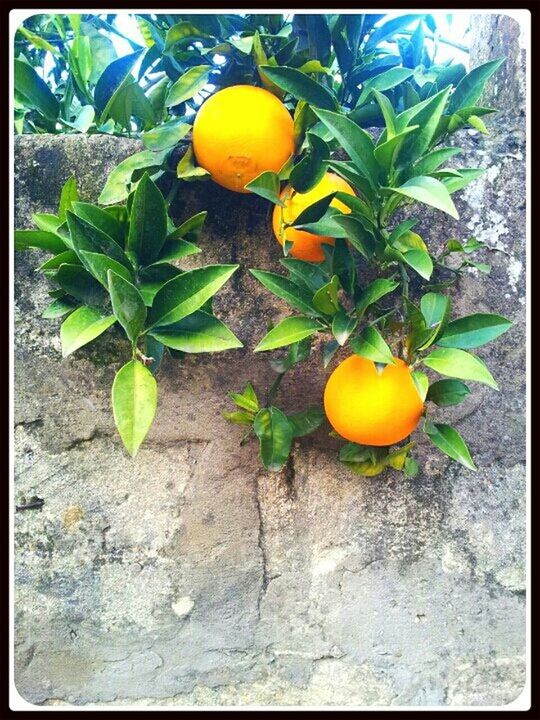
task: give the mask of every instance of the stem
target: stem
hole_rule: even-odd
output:
[[[399,267],[402,283],[402,297],[405,299],[409,299],[409,278],[407,272],[403,263],[399,263]]]
[[[268,407],[273,400],[286,373],[286,371],[278,374],[271,386],[268,392],[265,406]]]
[[[404,263],[399,263],[399,267],[402,283],[402,297],[404,301],[409,299],[409,279],[408,274],[403,264]],[[407,363],[411,359],[408,357],[408,353],[406,353],[406,340],[402,333],[402,336],[400,342],[400,355],[404,358]],[[403,320],[404,322],[407,316],[405,310],[405,302],[403,302],[403,307],[402,314]]]

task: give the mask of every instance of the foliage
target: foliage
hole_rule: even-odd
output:
[[[422,430],[441,451],[471,469],[475,468],[466,445],[455,428],[431,421],[432,404],[443,407],[460,403],[471,393],[466,381],[483,383],[497,390],[497,383],[482,360],[473,351],[507,331],[511,324],[505,317],[483,313],[452,319],[451,301],[444,292],[469,266],[488,273],[489,266],[472,259],[476,252],[490,249],[473,237],[463,242],[452,238],[437,256],[414,230],[418,221],[410,216],[410,206],[418,202],[444,212],[454,219],[458,217],[452,195],[477,177],[482,170],[447,166],[446,162],[460,152],[458,148],[446,146],[447,138],[472,118],[493,110],[476,105],[486,82],[503,61],[497,59],[470,71],[453,90],[451,84],[436,84],[436,92],[403,108],[399,98],[372,86],[369,92],[384,118],[384,128],[377,138],[354,122],[355,112],[327,108],[322,94],[312,93],[308,105],[311,115],[318,120],[319,140],[306,146],[306,152],[291,168],[290,179],[300,175],[302,191],[315,185],[321,177],[320,168],[338,173],[355,188],[356,197],[336,192],[308,207],[291,225],[318,235],[335,237],[335,245],[324,245],[325,261],[314,264],[286,256],[280,260],[288,275],[256,270],[251,272],[268,290],[291,306],[296,315],[284,319],[261,339],[255,352],[289,347],[286,357],[272,364],[278,373],[277,386],[289,368],[308,357],[311,342],[319,335],[323,338],[322,360],[325,368],[341,347],[384,366],[397,355],[410,365],[420,397],[427,402]],[[352,471],[364,475],[377,475],[388,466],[414,475],[418,464],[409,456],[414,443],[409,440],[400,448],[375,448],[346,443],[339,457]],[[254,423],[258,415],[248,418],[261,442],[261,458],[266,467],[276,471],[286,462],[294,435],[283,431],[288,418],[269,402],[265,406],[265,423]],[[301,94],[286,75],[272,74],[272,80],[289,93]],[[329,206],[334,195],[350,209],[349,215]],[[267,172],[259,181],[263,197],[272,179]],[[331,153],[339,148],[345,150],[350,160],[334,160]],[[432,371],[448,379],[432,379],[424,370]],[[258,192],[258,177],[249,184],[253,192]],[[407,206],[407,217],[395,215]],[[279,190],[279,177],[273,181]]]
[[[203,99],[223,87],[239,84],[261,85],[282,99],[294,114],[298,152],[310,140],[317,149],[317,134],[329,135],[309,106],[345,111],[361,127],[384,126],[384,116],[373,93],[384,92],[398,113],[436,94],[442,86],[458,84],[465,74],[464,66],[436,62],[437,43],[453,41],[439,37],[434,18],[428,14],[410,14],[388,19],[383,15],[295,14],[135,15],[145,46],[125,37],[133,52],[118,58],[112,39],[121,34],[115,24],[115,14],[37,14],[24,21],[15,36],[15,125],[17,132],[73,132],[139,135],[147,149],[113,171],[114,201],[124,201],[135,170],[146,169],[155,178],[155,172],[172,171],[185,181],[208,178],[208,173],[195,165],[190,147],[173,169],[172,152],[181,140],[188,142],[193,116]],[[477,124],[481,118],[473,115],[453,122]],[[314,130],[306,140],[306,130]]]
[[[57,215],[41,213],[32,216],[38,230],[16,230],[15,239],[17,250],[36,249],[52,254],[39,268],[51,284],[51,302],[42,315],[50,319],[64,318],[59,331],[64,358],[96,339],[111,327],[121,327],[128,341],[132,358],[117,372],[112,389],[112,406],[117,429],[128,452],[134,456],[152,425],[157,405],[157,385],[155,376],[166,350],[177,359],[188,353],[216,352],[241,347],[240,341],[212,312],[212,298],[237,269],[237,265],[213,265],[182,271],[176,262],[201,251],[196,243],[207,213],[199,213],[175,228],[168,215],[167,206],[161,192],[145,172],[123,205],[116,204],[105,209],[80,200],[74,177],[64,184]]]

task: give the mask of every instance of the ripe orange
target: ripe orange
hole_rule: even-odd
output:
[[[280,100],[266,89],[247,85],[237,85],[222,89],[208,98],[198,111],[193,127],[193,148],[198,164],[207,170],[218,184],[237,192],[249,192],[244,186],[265,170],[278,172],[294,151],[293,120],[290,114]]]
[[[280,195],[280,199],[285,203],[285,207],[275,205],[273,215],[273,230],[278,241],[283,245],[285,239],[294,243],[289,253],[292,257],[313,262],[320,262],[324,260],[323,243],[334,245],[334,239],[329,237],[317,235],[290,227],[283,230],[282,223],[292,223],[303,210],[324,197],[335,191],[340,191],[354,196],[354,191],[346,181],[336,174],[328,172],[316,186],[306,193],[295,193],[290,185],[286,186]],[[330,205],[346,213],[352,212],[345,204],[334,198]]]
[[[416,427],[423,411],[423,404],[412,378],[409,366],[402,359],[394,358],[395,365],[387,364],[379,375],[373,361],[353,354],[340,364],[329,377],[324,392],[324,406],[327,417],[335,431],[348,440],[362,445],[385,446],[397,443],[409,435]]]

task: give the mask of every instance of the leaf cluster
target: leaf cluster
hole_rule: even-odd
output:
[[[211,265],[184,271],[178,264],[184,259],[201,251],[196,244],[207,213],[201,212],[175,227],[168,215],[166,203],[159,189],[146,172],[129,195],[125,205],[116,204],[106,208],[80,200],[74,178],[70,178],[63,187],[57,215],[41,213],[33,215],[36,230],[17,230],[15,234],[16,250],[37,249],[52,255],[38,268],[51,282],[51,302],[42,315],[50,319],[63,318],[60,330],[62,355],[66,357],[95,339],[115,325],[122,329],[131,350],[131,359],[119,370],[113,383],[112,402],[116,425],[129,454],[135,454],[153,422],[157,403],[157,386],[155,376],[166,351],[177,359],[188,353],[218,352],[239,347],[243,344],[213,312],[212,298],[237,269],[237,265]]]

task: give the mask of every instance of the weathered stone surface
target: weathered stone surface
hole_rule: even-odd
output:
[[[16,513],[16,686],[23,697],[34,704],[122,704],[399,705],[506,704],[521,694],[525,675],[524,549],[525,535],[525,307],[525,219],[524,120],[517,108],[492,121],[489,138],[465,133],[460,165],[487,167],[487,174],[458,197],[459,222],[425,210],[419,231],[434,248],[450,237],[476,236],[502,252],[485,253],[493,273],[465,275],[454,293],[455,313],[487,311],[507,314],[516,324],[502,339],[479,351],[502,386],[499,393],[479,385],[463,405],[440,414],[456,425],[469,442],[480,471],[474,474],[448,461],[420,439],[421,473],[413,480],[391,472],[372,480],[353,476],[336,460],[337,443],[322,432],[298,443],[289,470],[278,475],[261,472],[252,443],[239,447],[240,432],[222,420],[226,393],[253,379],[261,390],[274,377],[264,358],[251,353],[268,320],[286,311],[248,275],[248,267],[278,268],[278,248],[269,230],[269,205],[260,198],[234,195],[211,184],[186,184],[174,209],[178,221],[203,208],[210,212],[196,263],[239,261],[242,270],[216,300],[217,311],[246,343],[243,351],[166,362],[160,372],[160,399],[156,423],[135,461],[127,458],[116,435],[109,406],[110,385],[125,347],[120,335],[100,338],[95,347],[61,360],[57,323],[39,319],[47,301],[45,281],[35,272],[36,256],[16,256],[16,494],[44,498],[43,509]],[[29,226],[31,212],[54,211],[63,182],[74,172],[85,198],[95,201],[111,167],[140,147],[136,142],[111,137],[25,137],[16,142],[16,219],[19,227]],[[279,400],[288,410],[319,400],[325,377],[317,351],[308,365],[297,369],[285,383]]]

